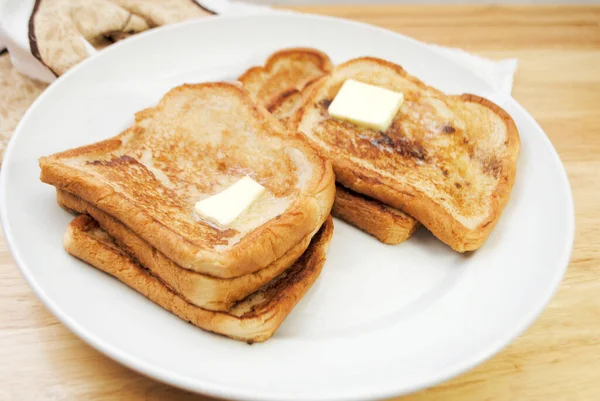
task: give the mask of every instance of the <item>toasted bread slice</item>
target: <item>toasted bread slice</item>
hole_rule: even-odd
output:
[[[78,196],[121,222],[147,242],[181,267],[219,278],[237,277],[262,269],[281,257],[310,233],[329,215],[335,191],[334,178],[330,163],[319,155],[301,134],[287,133],[282,125],[262,107],[256,105],[247,91],[236,85],[224,82],[180,86],[169,91],[156,107],[139,112],[132,127],[115,137],[95,144],[40,158],[41,180]],[[250,175],[268,190],[230,228],[219,228],[197,217],[193,210],[194,204],[201,199],[220,191],[245,175]]]
[[[253,94],[254,98],[286,126],[291,118],[303,103],[303,96],[318,79],[331,71],[332,65],[328,56],[315,49],[298,48],[283,50],[275,53],[268,58],[264,66],[252,67],[238,79]],[[355,192],[346,188],[341,195],[339,187],[331,214],[346,221],[360,229],[374,236],[381,241],[388,244],[398,244],[409,238],[418,226],[418,221],[398,210],[387,206],[378,201]]]
[[[336,194],[331,214],[364,231],[386,244],[398,244],[404,242],[415,232],[419,225],[413,218],[394,208],[387,206],[380,202],[349,190],[340,185],[336,185]]]
[[[242,75],[238,79],[251,94],[256,102],[262,105],[268,110],[272,108],[276,100],[285,92],[296,90],[301,91],[310,82],[321,77],[331,71],[333,66],[328,56],[318,50],[309,48],[291,48],[276,52],[269,57],[263,66],[252,67]]]
[[[349,61],[337,67],[330,76],[324,77],[315,85],[290,125],[305,134],[333,164],[337,181],[346,187],[406,212],[422,223],[438,238],[459,252],[474,250],[482,245],[497,222],[513,187],[520,144],[517,128],[510,116],[498,106],[487,100],[474,95],[448,96],[409,75],[399,66],[380,59],[366,57]],[[345,80],[350,78],[404,93],[405,100],[387,132],[379,132],[335,119],[328,114],[328,107]]]
[[[326,253],[333,230],[333,223],[330,217],[312,240],[308,248],[292,267],[249,296],[233,305],[229,312],[217,312],[204,309],[187,302],[133,259],[88,215],[80,215],[70,223],[63,239],[63,245],[69,253],[116,278],[168,311],[202,329],[224,335],[228,337],[250,343],[264,341],[270,338],[317,278],[325,261]]]
[[[309,245],[312,235],[307,236],[294,246],[284,255],[266,267],[253,273],[228,279],[214,277],[181,268],[154,248],[132,231],[114,218],[80,198],[61,190],[57,190],[57,202],[64,208],[79,213],[90,215],[119,245],[126,253],[139,262],[171,289],[187,301],[195,305],[209,310],[222,311],[229,310],[235,302],[244,298],[258,289],[288,268],[299,258]]]

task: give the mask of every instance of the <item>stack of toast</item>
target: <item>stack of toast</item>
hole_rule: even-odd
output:
[[[333,230],[331,213],[387,244],[398,244],[408,239],[420,224],[457,252],[474,251],[484,243],[501,215],[513,186],[520,143],[516,125],[506,112],[488,100],[472,95],[449,96],[423,83],[395,64],[367,56],[334,66],[327,55],[315,49],[299,48],[277,51],[263,65],[250,68],[234,83],[209,83],[180,86],[169,91],[156,107],[137,112],[134,125],[119,135],[105,141],[40,158],[41,180],[57,188],[58,204],[79,214],[70,224],[64,237],[64,247],[73,255],[110,274],[169,311],[203,329],[248,342],[268,340],[318,277]],[[386,95],[370,100],[395,99],[384,125],[364,125],[334,113],[331,108],[347,83]],[[238,199],[220,203],[223,195],[245,179],[255,182],[236,194],[251,201],[224,223]],[[381,111],[356,95],[348,98],[357,116],[365,108]]]
[[[262,107],[256,105],[247,91],[235,84],[209,83],[177,87],[168,92],[156,107],[138,112],[133,125],[118,136],[98,143],[40,158],[41,180],[56,187],[59,205],[81,214],[70,223],[64,238],[64,246],[71,254],[112,275],[171,312],[203,329],[248,342],[264,341],[271,336],[319,275],[333,230],[330,214],[335,188],[332,166],[310,146],[304,136],[290,133]],[[228,227],[221,227],[193,212],[195,203],[223,190],[244,176],[249,176],[267,190]]]
[[[336,178],[337,189],[332,214],[368,233],[387,244],[397,244],[408,239],[420,223],[457,252],[475,251],[483,244],[497,222],[512,190],[520,144],[517,126],[506,112],[490,101],[474,95],[449,96],[425,84],[392,62],[370,57],[354,59],[334,67],[326,54],[314,49],[298,48],[279,51],[270,56],[262,67],[253,67],[238,78],[254,97],[293,132],[302,132],[319,151],[332,162]],[[327,110],[346,80],[354,80],[403,94],[404,102],[385,132],[336,119]]]

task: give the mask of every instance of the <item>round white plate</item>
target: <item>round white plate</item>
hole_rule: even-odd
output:
[[[18,265],[38,296],[61,321],[89,344],[124,364],[150,376],[186,389],[223,397],[259,400],[329,400],[379,398],[414,391],[462,373],[494,354],[531,324],[552,296],[568,264],[573,241],[574,221],[572,198],[565,171],[548,138],[534,120],[514,99],[491,88],[486,82],[414,40],[371,26],[332,18],[298,15],[272,15],[240,18],[212,18],[154,30],[119,43],[78,66],[49,87],[25,115],[7,151],[1,173],[1,216],[6,238]],[[491,99],[511,113],[521,133],[522,148],[513,195],[497,226],[483,248],[468,256],[456,254],[423,229],[403,245],[387,246],[338,220],[323,274],[272,339],[262,344],[249,345],[204,332],[168,313],[115,280],[68,255],[61,246],[61,237],[72,216],[58,207],[53,188],[39,181],[38,157],[104,139],[117,134],[131,123],[134,112],[155,103],[167,89],[180,83],[233,79],[250,66],[261,63],[271,51],[290,46],[313,46],[329,54],[336,63],[368,54],[396,62],[428,83],[450,93],[471,92]]]

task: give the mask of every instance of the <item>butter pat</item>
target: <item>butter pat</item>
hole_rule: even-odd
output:
[[[382,131],[384,131],[388,129],[404,100],[403,94],[379,87],[354,80],[348,79],[344,83],[327,110],[332,117],[351,122],[357,125]]]
[[[251,206],[261,194],[265,193],[265,188],[247,175],[235,183],[221,192],[197,202],[194,209],[199,216],[222,226],[227,227]]]

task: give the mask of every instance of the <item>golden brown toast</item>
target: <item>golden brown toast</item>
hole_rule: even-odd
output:
[[[304,252],[308,246],[313,235],[307,236],[294,246],[284,255],[266,267],[253,273],[227,279],[218,278],[181,268],[117,220],[82,199],[62,190],[57,190],[57,199],[60,206],[68,210],[78,213],[90,215],[119,245],[126,253],[145,267],[168,287],[188,302],[208,310],[221,311],[229,310],[235,302],[244,298],[255,291],[291,266]]]
[[[398,244],[408,239],[415,231],[419,225],[413,218],[394,208],[387,206],[380,202],[368,197],[363,196],[340,185],[336,185],[336,194],[333,207],[331,212],[334,217],[337,217],[362,230],[370,234],[385,244]]]
[[[263,66],[252,67],[238,78],[243,85],[252,95],[254,100],[269,110],[274,106],[274,102],[284,93],[289,93],[295,91],[301,91],[310,82],[321,77],[332,70],[333,66],[327,55],[315,49],[307,48],[292,48],[277,51],[269,57]]]
[[[281,50],[275,53],[268,58],[264,66],[252,67],[238,79],[253,95],[256,100],[261,104],[286,126],[290,119],[302,104],[303,94],[310,91],[310,86],[319,78],[332,71],[332,63],[327,55],[315,49],[299,48]],[[343,193],[336,196],[332,213],[336,217],[340,218],[362,230],[374,236],[381,241],[388,244],[397,244],[409,238],[418,226],[418,221],[398,210],[387,206],[378,201],[355,192],[349,189],[343,189]]]
[[[399,66],[380,59],[366,57],[349,61],[339,66],[328,76],[316,83],[290,125],[305,134],[333,164],[337,181],[344,186],[406,212],[422,223],[438,238],[459,252],[474,250],[482,245],[497,222],[513,187],[520,144],[517,128],[510,116],[498,106],[487,100],[473,95],[449,96],[425,84],[408,74]],[[403,93],[405,100],[389,129],[381,132],[334,119],[328,113],[328,106],[344,82],[350,78]]]
[[[285,132],[284,127],[267,111],[253,102],[249,93],[237,85],[224,82],[180,86],[169,91],[157,106],[137,113],[134,124],[118,136],[95,144],[40,158],[41,180],[76,195],[118,220],[178,265],[197,272],[221,278],[232,278],[260,270],[280,258],[312,232],[329,215],[335,190],[334,178],[330,163],[321,157],[302,135]],[[199,218],[193,211],[194,203],[218,192],[248,174],[268,190],[228,228],[219,228]]]
[[[313,238],[305,253],[287,270],[254,293],[234,304],[228,312],[217,312],[204,309],[189,303],[166,286],[158,279],[133,259],[88,215],[79,215],[69,225],[63,239],[63,245],[68,252],[97,268],[113,276],[168,311],[202,329],[250,343],[264,341],[271,337],[298,302],[312,285],[319,275],[325,260],[327,250],[333,231],[333,223],[330,217]]]

